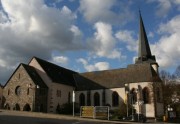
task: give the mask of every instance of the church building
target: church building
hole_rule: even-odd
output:
[[[2,106],[3,100],[3,87],[0,83],[0,109],[1,109],[3,105]]]
[[[33,57],[28,64],[20,64],[14,72],[7,82],[4,87],[3,94],[5,101],[4,108],[12,110],[29,111],[45,112],[52,113],[56,113],[57,106],[60,105],[60,106],[66,103],[72,103],[72,95],[75,90],[75,102],[80,106],[109,106],[111,110],[119,108],[124,104],[128,106],[133,106],[134,113],[141,113],[148,117],[152,117],[153,118],[161,116],[164,114],[163,106],[162,87],[162,82],[159,76],[158,69],[159,65],[156,61],[155,56],[151,54],[151,52],[147,37],[142,18],[140,13],[140,20],[139,27],[140,25],[139,39],[139,43],[138,56],[134,64],[129,65],[125,68],[92,72],[80,73],[67,69],[46,61],[36,57]]]

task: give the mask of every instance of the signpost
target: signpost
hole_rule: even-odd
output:
[[[96,107],[92,106],[81,106],[80,113],[80,117],[92,118],[107,119],[109,120],[109,107],[107,106],[94,106]]]

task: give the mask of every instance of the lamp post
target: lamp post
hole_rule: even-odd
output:
[[[127,114],[127,118],[128,116],[129,112],[128,114],[129,105],[128,107],[129,99],[128,95],[129,93],[129,85],[127,84],[125,84],[125,90],[126,98],[126,102],[127,106],[126,104]]]
[[[75,116],[74,113],[75,113],[74,110],[75,98],[75,91],[73,90],[72,100],[73,104],[73,118]]]
[[[139,89],[137,89],[135,90],[136,94],[137,102],[136,103],[138,106],[138,123],[139,121],[139,114],[140,110],[139,101]]]
[[[140,110],[140,106],[145,102],[141,100],[140,99],[140,94],[139,87],[136,91],[137,96],[137,100],[136,104],[138,105],[138,121],[139,123],[139,118]]]
[[[167,106],[168,114],[168,118],[171,119],[171,117],[172,117],[170,113],[174,110],[173,109],[170,105]]]

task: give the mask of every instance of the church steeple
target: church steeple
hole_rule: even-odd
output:
[[[143,62],[150,63],[156,63],[156,61],[155,56],[152,56],[150,48],[147,37],[144,25],[140,11],[139,12],[139,45],[138,54],[138,58],[137,58],[135,63],[137,64],[140,63],[145,63]]]

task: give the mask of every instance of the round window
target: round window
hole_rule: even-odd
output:
[[[17,86],[15,90],[15,94],[19,96],[21,93],[21,87],[19,86]]]

